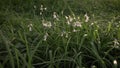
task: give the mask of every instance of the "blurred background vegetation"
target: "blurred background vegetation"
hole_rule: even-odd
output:
[[[104,11],[102,10],[111,12],[116,11],[120,11],[120,0],[4,0],[0,2],[0,9],[3,10],[10,10],[18,12],[22,13],[20,12],[30,12],[34,10],[33,6],[36,5],[38,9],[41,5],[42,4],[50,9],[49,12],[55,11],[60,12],[60,11],[64,11],[68,12],[70,9],[75,12],[93,12],[97,11],[98,13],[98,9],[100,11]]]
[[[48,17],[52,15],[53,12],[56,12],[60,14],[61,12],[65,12],[62,14],[67,15],[71,14],[73,13],[77,15],[88,13],[91,14],[102,15],[100,14],[105,15],[110,15],[108,14],[119,15],[120,13],[120,0],[0,0],[0,23],[4,22],[5,20],[9,18],[10,15],[15,14],[23,14],[28,16],[29,17],[33,17],[33,15],[37,15],[38,16],[39,14],[41,5],[45,5],[43,6],[47,7],[48,12],[47,10],[46,13],[46,14]],[[33,7],[36,6],[36,9]]]

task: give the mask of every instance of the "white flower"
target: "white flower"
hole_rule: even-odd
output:
[[[96,33],[98,30],[95,30]]]
[[[79,32],[80,30],[73,29],[73,32]]]
[[[115,27],[119,28],[120,26],[118,25]]]
[[[47,32],[44,36],[44,39],[42,40],[46,41],[48,36],[48,34]]]
[[[78,21],[80,18],[81,17],[77,17]]]
[[[45,10],[47,10],[46,6],[44,9]]]
[[[73,20],[73,19],[70,15],[69,17],[69,21],[72,22]]]
[[[113,63],[115,65],[117,65],[117,60],[114,60]]]
[[[94,65],[92,66],[90,67],[92,68],[96,68],[96,66]]]
[[[64,31],[63,31],[60,36],[63,37],[66,32]]]
[[[69,21],[65,22],[69,25],[70,25],[70,22]]]
[[[33,31],[32,30],[33,25],[31,24],[28,25],[29,31]]]
[[[117,39],[115,39],[114,42],[114,44],[119,45],[119,43]]]
[[[69,26],[70,24],[69,17],[67,16],[65,16],[65,19],[68,21],[66,22]]]
[[[40,11],[44,12],[42,11],[47,10],[47,8],[42,5],[40,7]]]
[[[43,5],[41,5],[40,10],[43,11],[44,10]]]
[[[91,26],[95,24],[93,23],[91,23]]]
[[[67,32],[65,37],[68,38],[68,34]]]
[[[49,21],[44,21],[43,19],[42,23],[44,27],[46,27],[51,28],[52,26],[51,22]]]
[[[85,18],[85,22],[88,22],[89,20],[89,15],[88,17],[87,12],[84,16]]]
[[[59,36],[63,37],[64,33],[60,33],[62,34]]]
[[[43,8],[43,5],[40,6]]]
[[[57,13],[55,11],[53,14],[53,18],[57,20],[59,20],[58,17]]]
[[[68,34],[71,32],[67,32],[63,31],[60,36],[63,37],[64,35],[67,39],[68,38]]]
[[[73,32],[77,32],[78,31],[74,29]]]
[[[57,16],[56,12],[55,11],[53,14],[53,18],[55,18],[56,20]]]
[[[40,12],[40,15],[42,15],[42,12]]]
[[[65,17],[68,21],[68,16],[66,16]]]
[[[98,28],[101,26],[97,25]]]
[[[115,48],[119,48],[119,44],[120,44],[116,38],[113,42],[114,42],[114,46]]]
[[[61,13],[63,16],[64,11],[62,9]]]
[[[76,27],[81,27],[81,25],[82,27],[81,22],[77,21],[75,22],[74,22],[73,26]]]
[[[35,4],[34,6],[33,6],[35,10],[37,8]]]
[[[88,34],[84,34],[84,37],[88,36]]]

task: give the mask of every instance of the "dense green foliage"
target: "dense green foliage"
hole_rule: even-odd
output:
[[[120,0],[3,0],[5,1],[0,1],[0,68],[120,68],[120,7]]]

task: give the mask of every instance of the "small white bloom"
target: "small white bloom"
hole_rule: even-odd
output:
[[[44,27],[46,27],[51,28],[52,26],[51,22],[47,21],[44,21],[43,19],[42,23]]]
[[[79,32],[80,30],[73,29],[73,32]]]
[[[96,68],[96,66],[94,65],[92,66],[90,67],[92,68]]]
[[[80,18],[78,15],[77,19],[79,20]]]
[[[63,31],[60,36],[63,37],[66,32],[64,31]]]
[[[35,10],[37,8],[35,4],[34,6],[33,6]]]
[[[101,28],[99,27],[101,26],[97,25],[98,28]]]
[[[68,38],[68,34],[67,32],[65,37]]]
[[[98,41],[99,45],[101,42],[99,39]]]
[[[44,36],[44,39],[42,40],[46,41],[48,36],[48,34],[47,32]]]
[[[58,17],[57,13],[55,11],[53,14],[53,18],[57,20],[59,20]]]
[[[87,12],[84,16],[85,18],[85,22],[88,22],[89,20],[89,15],[88,17]]]
[[[95,30],[96,33],[98,30]]]
[[[64,33],[60,33],[62,34],[59,36],[63,37]]]
[[[113,42],[114,42],[114,46],[115,48],[119,48],[119,44],[120,44],[116,38]]]
[[[70,22],[69,21],[65,22],[69,25],[70,25]]]
[[[40,6],[43,8],[43,5]]]
[[[56,20],[57,16],[56,12],[55,11],[53,14],[53,18],[55,18]]]
[[[32,31],[32,27],[29,27],[29,31]]]
[[[43,11],[43,8],[40,8],[41,11]]]
[[[93,23],[91,23],[91,26],[95,24]]]
[[[43,11],[44,10],[43,5],[41,5],[40,10]]]
[[[73,20],[73,19],[70,15],[69,17],[69,21],[72,22]]]
[[[73,17],[74,21],[76,18],[77,17]]]
[[[40,12],[40,15],[42,15],[42,12]]]
[[[70,22],[68,16],[65,16],[65,19],[68,21],[66,22],[69,26],[70,24]]]
[[[33,31],[32,30],[33,25],[31,24],[28,25],[29,31]]]
[[[73,32],[77,32],[77,30],[73,29]]]
[[[114,60],[113,63],[115,65],[117,65],[117,60]]]
[[[47,10],[46,6],[44,9],[45,10]]]
[[[69,33],[71,32],[67,32],[63,31],[60,36],[63,37],[64,35],[67,39],[68,37],[68,33]]]
[[[68,21],[68,16],[66,16],[65,17]]]
[[[61,13],[63,16],[64,11],[62,9]]]
[[[77,21],[75,22],[74,22],[73,26],[76,27],[81,27],[81,25],[82,27],[81,22]]]
[[[115,27],[119,28],[120,26],[118,25]]]
[[[84,34],[84,37],[88,36],[88,34]]]

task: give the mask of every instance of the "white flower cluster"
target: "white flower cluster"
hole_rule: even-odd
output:
[[[87,12],[84,16],[85,18],[85,22],[88,22],[89,20],[89,15],[88,17]]]
[[[51,22],[49,21],[47,21],[43,20],[42,22],[43,26],[47,28],[51,28],[52,26]]]
[[[77,21],[73,23],[73,26],[76,27],[82,27],[81,23],[83,22],[81,22]]]
[[[69,25],[73,27],[73,29],[72,32],[71,31],[63,30],[63,32],[59,33],[60,36],[62,37],[68,38],[71,35],[68,35],[73,32],[79,32],[81,27],[82,27],[82,25],[84,22],[81,22],[79,15],[78,17],[75,17],[74,15],[73,16],[68,15],[68,16],[65,16],[65,20],[67,21],[65,23],[69,26]],[[42,20],[42,25],[43,25],[43,27],[45,27],[45,28],[50,28],[53,27],[53,25],[56,25],[58,22],[56,23],[56,21],[59,21],[59,16],[58,16],[57,12],[53,12],[53,18],[54,20],[53,20],[53,23],[51,23],[51,21],[44,20],[44,19]],[[88,22],[89,21],[89,18],[87,14],[84,15],[85,16],[85,22]],[[44,35],[44,39],[43,39],[45,41],[47,40],[47,37],[48,37],[48,33],[46,32],[46,34]],[[40,10],[43,11],[44,9],[42,4]],[[84,37],[88,36],[88,34],[85,34],[83,35]],[[94,23],[91,23],[91,25],[94,25]],[[54,21],[55,21],[55,22]],[[60,23],[59,23],[60,24]],[[58,25],[57,25],[58,26]],[[60,26],[61,27],[61,26]],[[69,28],[69,27],[68,27]]]
[[[55,12],[53,12],[53,18],[57,20],[58,21],[59,21],[59,17],[57,13]]]
[[[31,31],[32,31],[33,24],[29,24],[28,27],[30,32]]]
[[[47,8],[42,5],[40,7],[40,15],[42,15],[45,10],[46,12]]]
[[[63,31],[60,36],[63,37],[64,35],[66,39],[67,37],[68,39],[69,33],[72,33],[70,32]]]
[[[69,26],[71,23],[74,19],[73,17],[69,16],[65,16],[65,17],[67,21],[68,22],[66,22]]]

